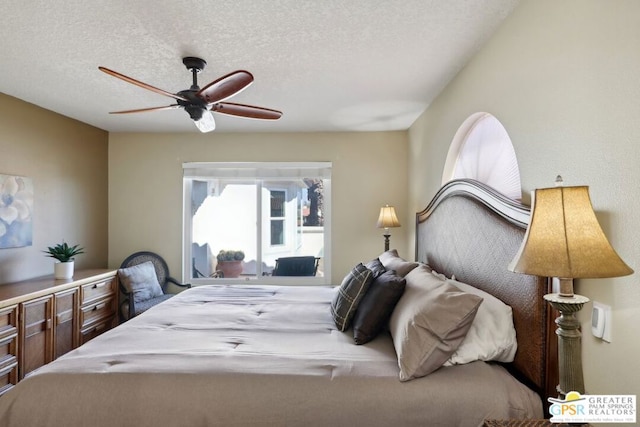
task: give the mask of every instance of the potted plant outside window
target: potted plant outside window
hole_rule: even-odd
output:
[[[217,269],[223,272],[224,278],[235,278],[239,277],[243,270],[242,262],[245,256],[244,252],[239,250],[221,250],[216,257],[217,259]]]
[[[49,254],[46,256],[56,259],[57,261],[54,265],[54,275],[55,279],[69,279],[73,277],[74,269],[74,258],[76,255],[84,253],[84,249],[78,245],[70,246],[65,242],[48,248],[43,252]]]

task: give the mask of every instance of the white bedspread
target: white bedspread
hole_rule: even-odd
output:
[[[479,426],[484,418],[542,418],[542,405],[538,396],[513,378],[502,367],[482,362],[442,368],[427,377],[403,383],[398,380],[398,366],[390,336],[386,333],[364,346],[355,345],[350,331],[343,333],[336,330],[329,313],[329,305],[335,289],[326,287],[246,286],[202,286],[188,290],[80,347],[37,371],[0,399],[0,425],[8,427],[39,426],[137,426],[282,426],[366,425],[371,426]]]

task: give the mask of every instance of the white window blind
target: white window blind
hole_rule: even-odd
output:
[[[267,163],[261,162],[190,162],[188,163],[183,163],[183,174],[185,178],[204,178],[208,177],[232,179],[235,178],[244,179],[248,178],[263,179],[269,179],[273,178],[282,179],[292,179],[314,177],[325,179],[331,179],[331,162],[271,162]]]

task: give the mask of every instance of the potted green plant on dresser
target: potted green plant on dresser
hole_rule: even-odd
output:
[[[244,252],[239,250],[221,250],[217,256],[217,270],[222,271],[224,278],[235,278],[239,277],[243,270],[242,262],[245,256]]]
[[[55,279],[69,279],[73,277],[74,269],[74,258],[76,255],[84,253],[84,249],[78,245],[70,246],[65,242],[53,246],[49,247],[43,252],[49,254],[46,256],[56,259],[57,261],[54,265],[54,275]]]

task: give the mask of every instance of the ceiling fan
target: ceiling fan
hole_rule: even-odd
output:
[[[110,112],[110,114],[123,114],[154,111],[181,108],[187,111],[193,121],[201,132],[208,132],[215,130],[215,122],[212,112],[254,119],[277,120],[282,116],[282,112],[271,109],[249,105],[227,102],[221,102],[246,89],[253,81],[253,75],[246,70],[238,70],[221,77],[200,89],[197,83],[197,75],[206,67],[206,61],[196,57],[184,57],[183,64],[192,72],[193,82],[191,87],[174,94],[142,82],[102,66],[98,67],[101,71],[130,83],[162,95],[173,98],[178,102],[169,106],[156,107]]]

